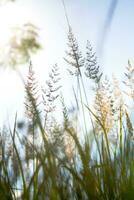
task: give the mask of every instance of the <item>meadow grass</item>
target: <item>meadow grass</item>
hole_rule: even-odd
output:
[[[97,59],[90,43],[87,43],[87,55],[83,57],[72,31],[71,27],[69,27],[68,42],[69,49],[66,53],[65,61],[70,65],[69,72],[76,80],[76,87],[73,91],[75,99],[76,111],[76,115],[75,124],[72,118],[71,114],[66,106],[64,96],[60,94],[60,76],[57,65],[53,67],[49,75],[49,81],[47,81],[44,89],[42,89],[42,94],[41,99],[38,95],[38,86],[31,63],[29,68],[29,72],[25,86],[26,95],[25,102],[26,118],[27,124],[24,131],[24,124],[17,121],[17,114],[16,116],[13,130],[4,127],[1,131],[0,146],[0,199],[22,199],[26,200],[31,199],[35,200],[39,199],[66,200],[87,200],[133,200],[134,196],[134,163],[133,126],[129,114],[129,110],[124,100],[124,94],[119,87],[118,81],[115,77],[112,84],[101,72],[97,63]],[[126,77],[124,82],[126,86],[127,95],[133,100],[133,93],[134,89],[133,82],[134,81],[133,74],[134,68],[128,61],[128,66],[125,75]],[[85,79],[92,82],[94,86],[94,102],[89,103],[88,94],[89,90],[85,86]],[[56,111],[56,102],[59,98],[62,109],[61,113],[63,116],[60,123],[55,119],[54,114]],[[79,129],[79,122],[83,120],[82,129]],[[83,140],[81,140],[80,134],[83,134]],[[88,129],[88,123],[92,124]],[[40,104],[44,105],[41,108]]]

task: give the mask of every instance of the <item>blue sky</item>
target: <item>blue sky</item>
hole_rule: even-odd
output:
[[[106,73],[114,73],[119,77],[123,70],[124,69],[128,59],[133,60],[134,45],[133,44],[134,26],[133,22],[134,16],[134,0],[125,1],[127,0],[118,0],[118,2],[112,22],[105,41],[102,54],[99,58],[101,66]],[[85,47],[87,39],[90,40],[95,50],[97,51],[99,47],[99,43],[101,38],[101,34],[103,33],[103,29],[111,1],[104,0],[100,1],[96,0],[65,0],[67,10],[71,25],[78,40],[82,49]],[[57,61],[61,56],[59,55],[63,54],[64,56],[65,43],[67,28],[62,5],[60,0],[40,0],[35,6],[35,10],[38,8],[40,11],[40,16],[44,21],[44,29],[48,30],[49,35],[51,43],[49,51],[51,59],[53,54],[56,50],[57,54],[53,55],[55,61]],[[45,27],[45,21],[47,22]]]
[[[118,0],[118,2],[113,19],[103,46],[103,50],[100,56],[98,51],[100,40],[102,37],[103,29],[111,1],[103,0],[102,1],[96,0],[65,0],[66,7],[71,25],[75,35],[78,40],[81,50],[84,50],[87,40],[91,41],[93,48],[97,52],[100,65],[104,72],[109,75],[113,73],[119,78],[123,77],[123,73],[127,64],[127,60],[130,59],[134,64],[134,46],[133,42],[134,32],[134,0]],[[64,76],[64,85],[66,93],[68,95],[71,88],[68,83],[69,80],[65,73],[66,69],[66,65],[63,59],[65,55],[65,51],[67,48],[67,26],[63,6],[60,0],[17,0],[16,3],[8,4],[0,8],[0,18],[1,32],[2,30],[2,26],[7,26],[11,27],[17,25],[27,22],[32,22],[40,28],[40,40],[43,46],[43,50],[38,53],[37,55],[32,57],[33,65],[37,75],[37,77],[41,84],[44,84],[50,67],[56,63],[58,63]],[[0,106],[1,110],[0,117],[0,122],[10,116],[13,116],[17,110],[23,111],[24,93],[23,86],[21,81],[16,73],[10,69],[6,70],[2,69],[0,71],[0,89],[2,96],[0,99]],[[19,67],[19,70],[25,75],[27,71],[27,65]]]
[[[60,0],[40,0],[36,1],[32,0],[18,0],[18,4],[27,12],[30,10],[29,19],[33,17],[33,22],[40,26],[44,48],[44,55],[50,64],[57,62],[61,59],[62,55],[64,56],[64,51],[66,47],[66,39],[67,27],[62,4]],[[127,0],[118,0],[118,2],[113,19],[110,29],[108,31],[107,37],[104,44],[103,57],[99,58],[103,68],[107,72],[121,73],[120,72],[127,62],[130,58],[133,62],[133,56],[134,48],[133,43],[134,27],[133,23],[134,15],[134,0],[125,1]],[[95,50],[97,51],[103,30],[103,28],[107,15],[111,1],[104,0],[100,1],[96,0],[65,0],[65,2],[69,18],[74,32],[79,42],[81,48],[84,49],[87,39],[90,40]]]

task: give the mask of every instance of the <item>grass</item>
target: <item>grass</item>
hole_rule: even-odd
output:
[[[88,199],[95,200],[133,200],[134,194],[134,164],[133,125],[129,115],[129,110],[124,100],[125,95],[119,87],[118,81],[114,77],[112,85],[102,73],[97,63],[97,59],[90,43],[87,43],[87,55],[83,57],[72,31],[71,27],[69,27],[68,44],[69,49],[66,53],[65,61],[70,65],[69,72],[76,80],[76,87],[73,91],[75,98],[74,107],[76,104],[76,120],[74,124],[71,114],[65,104],[64,96],[60,94],[60,76],[57,65],[53,67],[49,75],[49,81],[47,81],[45,89],[42,89],[42,94],[40,98],[38,95],[38,86],[31,63],[29,68],[29,72],[26,83],[24,83],[26,92],[25,105],[27,124],[18,124],[16,115],[13,130],[4,128],[1,132],[0,169],[0,199],[22,199],[26,200],[31,199],[35,200],[39,199],[66,200],[84,200]],[[134,68],[129,61],[125,77],[125,83],[127,94],[133,101],[133,93],[134,89],[133,82],[134,79],[133,74]],[[94,102],[89,103],[87,86],[85,88],[85,79],[94,85]],[[55,119],[56,103],[59,99],[61,103],[63,118],[60,123]],[[82,121],[82,131],[79,127],[79,121]],[[89,130],[87,125],[90,121],[91,127]],[[80,134],[83,134],[83,140],[81,140]],[[21,128],[24,133],[20,133]],[[110,134],[113,138],[110,139]]]

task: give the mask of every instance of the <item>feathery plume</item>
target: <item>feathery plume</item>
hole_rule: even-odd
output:
[[[80,68],[84,66],[84,59],[83,59],[81,51],[79,51],[79,47],[76,39],[72,31],[72,29],[69,25],[68,41],[68,46],[69,50],[67,51],[66,52],[67,57],[63,59],[67,62],[67,63],[75,69],[74,71],[69,69],[67,70],[69,71],[71,75],[77,75],[75,76],[81,75],[81,71]]]
[[[25,86],[26,93],[25,106],[25,110],[26,110],[25,112],[26,116],[31,120],[29,121],[32,121],[36,122],[37,114],[37,110],[35,110],[35,108],[38,109],[39,105],[41,104],[39,103],[38,102],[39,98],[37,86],[37,82],[35,78],[35,74],[32,67],[32,63],[30,62],[28,75],[27,80],[27,82]],[[38,114],[40,113],[38,110]]]
[[[93,51],[93,49],[90,42],[88,40],[87,42],[87,46],[86,59],[85,66],[86,70],[85,73],[86,77],[87,77],[93,80],[97,83],[99,82],[102,75],[102,73],[100,73],[100,68],[97,62],[96,52],[95,54]]]

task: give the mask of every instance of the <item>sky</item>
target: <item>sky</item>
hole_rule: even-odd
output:
[[[124,77],[124,72],[128,59],[130,59],[133,65],[134,61],[134,47],[133,43],[134,29],[133,19],[134,19],[134,0],[118,0],[114,14],[103,43],[100,42],[103,39],[104,29],[109,12],[109,8],[111,4],[112,0],[106,1],[108,0],[65,0],[66,8],[71,26],[75,35],[78,40],[81,51],[84,51],[87,40],[89,40],[97,54],[100,66],[104,73],[110,76],[113,72],[119,79]],[[56,63],[59,65],[61,71],[64,89],[66,97],[70,97],[69,96],[72,86],[66,72],[67,65],[64,61],[63,57],[65,57],[65,51],[67,48],[67,32],[68,28],[63,7],[61,0],[16,0],[16,3],[9,3],[0,7],[0,46],[4,40],[8,39],[10,30],[17,25],[21,25],[28,22],[31,22],[39,28],[40,41],[43,47],[43,49],[36,55],[31,58],[35,72],[40,84],[44,85],[47,78],[48,72],[52,66]],[[20,117],[21,119],[24,106],[24,89],[22,81],[16,72],[9,68],[0,67],[0,91],[1,95],[0,102],[0,125],[7,121],[14,118],[16,111]],[[28,68],[28,64],[17,67],[23,76],[26,76]],[[100,43],[101,45],[101,53],[100,50]]]

